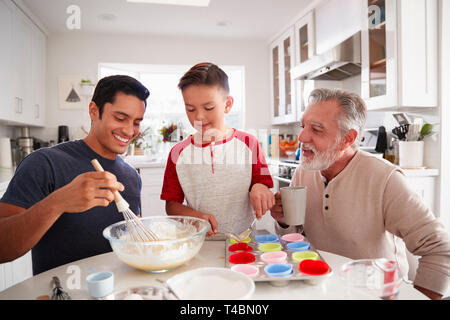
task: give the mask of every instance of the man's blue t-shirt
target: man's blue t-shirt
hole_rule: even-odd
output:
[[[120,193],[129,204],[132,211],[140,215],[140,195],[142,183],[138,172],[119,157],[114,160],[107,159],[94,152],[82,139],[59,144],[53,147],[39,149],[33,152],[20,163],[4,195],[0,201],[5,202],[28,209],[54,191],[66,185],[79,175],[86,172],[95,171],[91,163],[91,159],[97,159],[105,171],[113,173],[126,189]],[[32,250],[33,274],[37,274],[55,267],[81,259],[111,251],[110,243],[103,237],[102,232],[106,227],[123,219],[122,214],[118,212],[116,205],[113,201],[108,207],[95,207],[81,213],[63,213],[44,235]]]

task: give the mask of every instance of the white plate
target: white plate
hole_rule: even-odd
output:
[[[182,300],[243,300],[248,299],[253,295],[255,287],[253,280],[241,273],[233,271],[227,268],[218,268],[208,267],[195,269],[182,273],[176,275],[169,279],[167,282]]]

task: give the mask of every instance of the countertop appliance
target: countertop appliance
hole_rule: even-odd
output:
[[[65,142],[65,141],[69,141],[69,130],[68,126],[65,126],[63,125],[58,127],[58,143]]]
[[[341,43],[330,50],[322,54],[313,56],[312,58],[298,65],[291,69],[291,78],[298,80],[334,80],[339,81],[361,73],[361,32],[358,32],[353,35]]]
[[[17,144],[19,147],[21,155],[20,156],[20,160],[21,160],[30,154],[34,150],[33,147],[33,137],[30,136],[30,131],[29,127],[22,127],[21,130],[21,137],[17,138]]]
[[[278,165],[278,174],[272,176],[272,178],[278,181],[278,184],[279,188],[289,186],[295,171],[299,164],[299,160],[281,160]]]

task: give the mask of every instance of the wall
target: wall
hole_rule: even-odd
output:
[[[217,64],[230,65],[244,65],[246,78],[246,129],[270,128],[269,80],[268,51],[266,41],[240,40],[224,40],[197,38],[175,38],[152,36],[84,34],[75,32],[50,35],[48,39],[47,52],[47,126],[43,129],[32,129],[31,133],[35,136],[46,140],[57,139],[57,125],[69,125],[72,140],[84,136],[80,128],[82,125],[89,130],[89,119],[86,105],[86,110],[63,110],[58,107],[58,76],[65,75],[81,75],[93,79],[97,79],[98,63],[102,62],[117,63],[161,64],[181,64],[192,65],[201,61],[210,61]]]
[[[13,127],[11,127],[0,124],[0,137],[13,137],[14,134]]]
[[[450,153],[449,149],[450,139],[450,129],[448,125],[450,122],[450,93],[448,89],[450,86],[450,75],[448,71],[450,70],[450,2],[447,0],[441,0],[439,12],[440,12],[440,64],[441,70],[447,72],[441,72],[440,83],[440,101],[442,106],[440,111],[441,123],[447,125],[442,125],[440,129],[441,139],[441,150],[440,159],[441,163],[440,178],[440,200],[441,218],[446,227],[448,232],[450,232]],[[447,294],[450,295],[450,287]]]

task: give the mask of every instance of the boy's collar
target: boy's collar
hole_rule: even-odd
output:
[[[196,138],[195,140],[194,135],[191,135],[191,142],[194,146],[199,147],[203,147],[201,148],[208,146],[213,142],[211,141],[206,142],[200,141],[196,141]],[[223,139],[218,141],[214,141],[215,146],[216,145],[225,143],[231,140],[236,134],[236,130],[235,128],[231,128],[232,132],[231,134]],[[203,142],[201,143],[196,143],[198,142]]]

